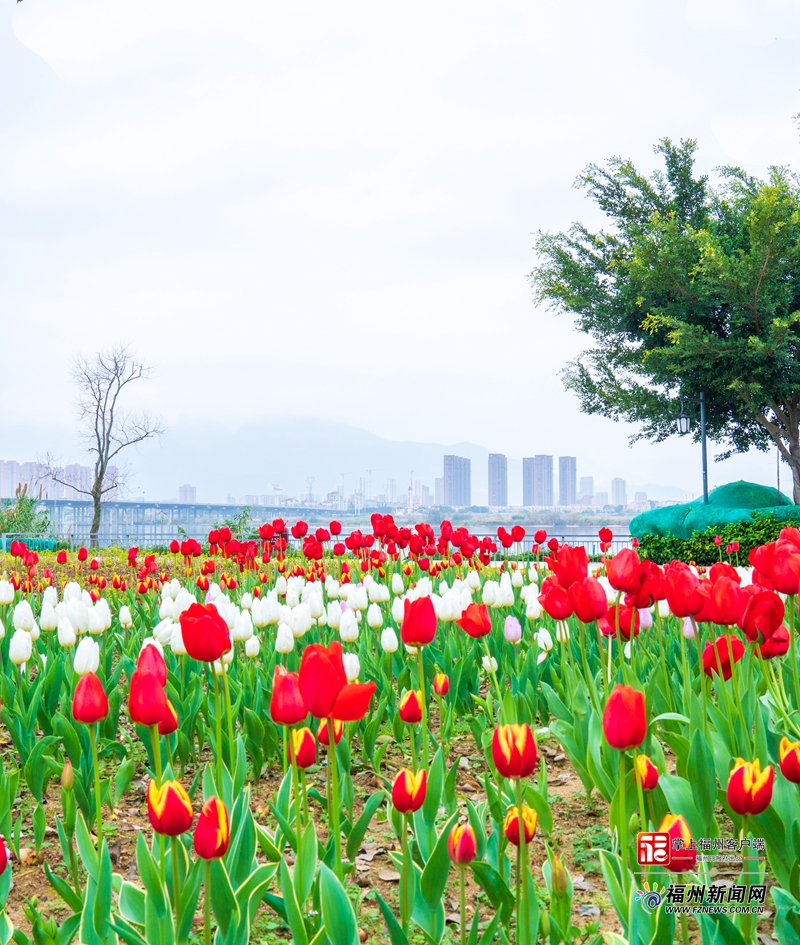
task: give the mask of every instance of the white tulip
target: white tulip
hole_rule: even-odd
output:
[[[407,654],[411,655],[415,655],[419,653],[419,648],[414,646],[409,645],[404,643],[405,651],[406,649]]]
[[[147,646],[154,646],[162,657],[164,653],[163,646],[157,638],[152,636],[148,637],[145,637],[140,648],[140,655]]]
[[[63,616],[58,621],[57,629],[59,644],[63,647],[71,647],[75,645],[77,637],[74,627],[70,620],[67,616]]]
[[[275,648],[278,653],[287,654],[291,652],[294,648],[294,638],[292,633],[288,626],[284,623],[279,623],[276,635]]]
[[[466,581],[469,587],[473,590],[477,590],[480,586],[480,576],[478,572],[474,570],[470,570],[467,575]]]
[[[391,614],[394,621],[398,624],[402,624],[404,613],[404,599],[396,596],[392,603]]]
[[[626,659],[630,660],[632,651],[632,641],[629,640],[623,648],[623,652]]]
[[[129,629],[133,623],[130,609],[127,605],[123,605],[120,609],[119,614],[119,620],[120,626],[124,629]]]
[[[264,611],[266,619],[267,625],[277,625],[280,620],[281,614],[281,604],[278,602],[277,597],[269,597],[265,603]]]
[[[424,576],[419,579],[415,588],[415,595],[417,599],[423,597],[430,596],[433,592],[433,588],[431,580],[429,576]]]
[[[325,611],[325,609],[321,593],[316,592],[311,594],[308,601],[308,607],[309,607],[312,619],[316,620],[322,616]]]
[[[216,676],[220,676],[227,673],[227,664],[223,661],[216,660],[213,664],[213,671]]]
[[[104,629],[104,615],[93,606],[92,608],[88,609],[88,632],[93,635],[98,635],[102,633]]]
[[[94,602],[91,595],[88,591],[84,589],[81,594],[80,600],[87,609],[91,608],[94,604]]]
[[[405,589],[403,578],[400,573],[396,572],[392,575],[391,584],[391,590],[394,595],[402,595]]]
[[[169,644],[172,651],[176,656],[186,655],[187,652],[185,646],[182,635],[182,629],[180,623],[173,623]]]
[[[437,616],[440,621],[445,622],[450,622],[454,619],[453,600],[453,592],[449,590],[441,597],[439,604]]]
[[[23,629],[17,629],[12,636],[9,645],[9,659],[16,665],[20,666],[28,662],[32,653],[32,641],[29,633]]]
[[[95,605],[95,609],[99,615],[102,622],[103,631],[110,629],[112,622],[112,617],[109,605],[105,598],[101,598]]]
[[[684,618],[682,631],[685,638],[688,639],[694,639],[696,635],[694,625],[691,617],[688,616]]]
[[[12,621],[15,630],[23,630],[28,632],[32,629],[34,618],[30,604],[25,598],[19,601],[14,609]]]
[[[642,608],[638,610],[640,621],[640,629],[648,629],[652,627],[653,623],[653,618],[651,610],[648,608]]]
[[[384,652],[392,654],[398,650],[398,639],[393,627],[387,627],[382,630],[380,641],[381,645]]]
[[[367,592],[363,586],[357,586],[351,598],[349,595],[348,599],[348,603],[354,610],[361,611],[367,610],[369,603]]]
[[[360,662],[357,654],[351,653],[344,653],[342,657],[346,676],[349,683],[357,682],[360,670]]]
[[[668,603],[666,599],[657,601],[657,612],[659,617],[664,618],[669,617],[671,612]]]
[[[48,601],[44,601],[40,615],[39,625],[42,630],[49,631],[56,629],[58,621],[54,605]]]
[[[253,602],[253,597],[249,592],[245,592],[242,596],[240,602],[240,607],[244,610],[250,610],[252,606]]]
[[[8,605],[12,603],[14,599],[15,593],[13,585],[8,581],[4,579],[0,579],[0,605]]]
[[[172,619],[174,611],[174,600],[168,596],[163,599],[159,609],[159,616],[161,619],[168,618]]]
[[[615,604],[618,592],[612,587],[607,577],[605,576],[601,576],[597,579],[603,588],[606,594],[607,601],[609,605]]]
[[[358,622],[354,611],[347,609],[342,613],[340,622],[339,631],[342,641],[348,643],[354,643],[358,639],[359,631]]]
[[[206,603],[212,603],[216,601],[216,599],[222,595],[221,589],[216,582],[212,582],[206,595]]]
[[[538,571],[534,564],[530,564],[528,571],[528,578],[531,583],[538,583]]]
[[[289,625],[295,637],[300,638],[311,629],[313,622],[309,605],[301,603],[292,611],[292,620]]]
[[[339,629],[342,612],[340,604],[335,601],[329,601],[327,609],[327,624],[333,629]]]
[[[556,638],[559,643],[565,643],[569,641],[570,635],[569,627],[566,621],[560,620],[556,622]]]
[[[537,597],[533,595],[529,595],[526,606],[526,618],[531,621],[538,620],[541,616],[541,606]]]
[[[250,610],[252,622],[255,628],[261,629],[267,625],[265,607],[260,598],[254,598]]]
[[[74,671],[79,675],[84,675],[90,672],[96,673],[99,667],[100,653],[99,644],[89,636],[82,638],[75,651],[73,662]]]
[[[287,589],[287,581],[284,575],[280,575],[277,579],[275,585],[275,589],[278,595],[282,596],[286,593]]]
[[[378,604],[372,602],[367,612],[367,622],[371,629],[380,629],[383,625],[383,617],[382,612]]]
[[[176,621],[179,619],[180,615],[196,602],[195,597],[185,588],[181,588],[173,604],[173,620]]]
[[[380,603],[383,599],[383,586],[379,582],[372,580],[368,586],[368,598],[370,603]]]
[[[515,604],[513,588],[510,583],[506,587],[501,586],[494,607],[509,607]]]
[[[285,602],[287,606],[293,609],[300,604],[300,595],[296,589],[291,587],[286,591]]]
[[[482,602],[488,607],[495,605],[498,595],[499,588],[495,581],[487,580],[483,586],[482,595]]]
[[[551,636],[546,627],[540,627],[534,634],[534,638],[540,651],[537,659],[537,663],[542,663],[546,658],[548,654],[552,649],[554,644]]]
[[[39,626],[34,619],[33,625],[29,633],[31,640],[34,642],[39,638],[40,634],[40,630]]]
[[[153,637],[163,646],[171,645],[173,631],[175,624],[170,618],[165,618],[158,623],[152,630]]]
[[[332,600],[339,598],[340,588],[339,582],[335,580],[332,576],[328,575],[325,584],[325,590],[327,597]]]
[[[58,593],[56,587],[53,585],[49,585],[44,589],[43,596],[43,604],[48,603],[54,608],[58,602]]]
[[[245,655],[250,658],[255,658],[259,655],[260,649],[260,641],[258,637],[253,634],[245,641]]]
[[[511,582],[514,587],[519,588],[523,587],[524,581],[522,571],[517,570],[512,573]]]
[[[232,633],[232,640],[235,642],[245,642],[253,636],[254,631],[250,611],[244,610],[236,616]]]
[[[487,672],[492,673],[496,673],[498,666],[496,659],[493,657],[487,656],[483,656],[482,661],[483,669]]]
[[[77,600],[81,599],[82,590],[80,586],[77,582],[68,582],[65,586],[62,595],[62,601]]]
[[[72,623],[78,635],[88,632],[89,612],[82,600],[74,599],[70,599],[66,606],[67,615]]]

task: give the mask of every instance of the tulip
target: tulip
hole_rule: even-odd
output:
[[[58,624],[58,618],[54,606],[48,601],[44,601],[40,615],[39,623],[41,630],[47,632],[56,629]]]
[[[614,687],[607,700],[602,719],[603,731],[608,744],[619,751],[624,751],[638,746],[643,742],[647,732],[647,720],[644,694],[630,686],[618,684]]]
[[[20,666],[25,664],[30,660],[32,653],[32,641],[30,633],[23,629],[17,629],[12,636],[9,645],[9,658],[15,665]]]
[[[551,635],[546,627],[542,627],[534,633],[534,638],[540,651],[536,662],[540,664],[546,659],[548,653],[553,649],[554,643]]]
[[[133,722],[146,726],[157,726],[163,718],[167,708],[167,701],[164,689],[158,678],[154,673],[137,669],[132,675],[130,685],[128,707],[130,717]]]
[[[761,589],[752,594],[747,595],[741,616],[738,622],[739,626],[750,641],[757,642],[760,634],[763,639],[769,639],[782,625],[785,614],[785,605],[779,596],[775,592],[765,589]]]
[[[745,649],[744,645],[738,637],[731,637],[726,635],[717,638],[712,642],[707,640],[702,657],[703,671],[709,677],[714,673],[721,674],[726,681],[732,677],[732,661],[737,662],[743,657]]]
[[[435,636],[437,619],[430,597],[420,597],[412,602],[405,598],[401,631],[401,637],[404,643],[410,646],[419,647],[431,643]]]
[[[520,819],[518,807],[514,806],[508,809],[503,828],[506,838],[515,846],[520,846]],[[537,830],[538,817],[535,811],[528,807],[523,805],[521,819],[524,831],[524,843],[530,843],[533,839]]]
[[[559,586],[565,590],[569,589],[572,584],[585,578],[588,570],[588,556],[586,550],[583,546],[575,547],[564,545],[551,550],[557,551],[557,555],[552,555],[546,560],[555,575]]]
[[[448,693],[450,686],[449,677],[444,673],[438,673],[434,675],[433,684],[433,689],[436,695],[442,697]]]
[[[360,671],[360,663],[358,655],[353,653],[345,653],[342,658],[348,683],[353,683],[357,681]]]
[[[236,615],[234,622],[234,626],[231,635],[233,642],[245,642],[252,637],[254,632],[252,618],[249,611],[245,610]]]
[[[194,849],[197,855],[205,860],[220,858],[227,852],[229,841],[229,820],[227,810],[224,803],[219,799],[212,796],[205,802],[198,818],[194,833],[193,841]]]
[[[504,636],[506,641],[514,645],[520,643],[522,634],[521,626],[518,619],[512,615],[508,615],[505,619],[504,624]]]
[[[393,627],[387,627],[382,630],[380,641],[382,650],[389,654],[393,654],[398,648],[398,639]]]
[[[657,832],[669,834],[670,856],[669,863],[665,865],[667,869],[673,872],[685,872],[694,868],[697,860],[697,850],[691,847],[692,841],[692,835],[686,822],[682,815],[666,814]],[[678,839],[683,840],[683,845],[682,849],[676,849],[673,842]]]
[[[654,790],[658,783],[659,777],[659,771],[646,754],[638,754],[635,758],[635,769],[640,783],[643,790],[648,791]]]
[[[92,725],[106,718],[109,710],[109,705],[107,696],[100,680],[92,671],[81,677],[77,683],[73,700],[72,713],[75,720],[84,724]]]
[[[130,609],[127,605],[123,605],[120,609],[119,616],[119,620],[120,626],[124,629],[129,629],[132,625],[132,618]]]
[[[451,830],[448,837],[447,848],[451,861],[458,866],[465,866],[472,862],[477,854],[477,840],[473,828],[468,824],[456,824]]]
[[[618,625],[620,637],[625,640],[629,640],[633,636],[639,635],[640,621],[639,611],[630,606],[622,605],[614,605],[598,620],[598,626],[603,636],[615,636]]]
[[[741,816],[761,813],[771,804],[774,779],[774,770],[772,766],[768,766],[762,770],[758,759],[748,762],[741,758],[737,758],[729,777],[726,794],[729,805],[733,811]]]
[[[602,584],[594,578],[588,577],[580,581],[573,583],[569,589],[569,598],[575,614],[582,623],[590,623],[597,620],[605,614],[607,609],[607,596]]]
[[[17,604],[13,612],[12,622],[15,630],[23,630],[29,632],[33,628],[34,618],[30,603],[26,599],[22,599]]]
[[[482,666],[485,672],[490,673],[496,673],[498,666],[497,660],[493,657],[488,655],[482,657]]]
[[[181,835],[191,827],[194,817],[191,801],[184,787],[177,781],[166,781],[159,787],[152,778],[148,784],[147,799],[148,816],[153,829],[159,834],[172,837]]]
[[[4,579],[0,579],[0,606],[10,605],[14,601],[15,591],[14,586],[8,581]]]
[[[760,644],[756,644],[755,649],[758,656],[763,659],[768,659],[784,655],[788,652],[790,645],[789,631],[785,626],[781,626],[765,641]]]
[[[270,706],[270,715],[275,724],[293,726],[307,719],[308,711],[301,692],[299,674],[292,672],[287,672],[283,666],[276,665],[273,676],[273,685]]]
[[[525,723],[520,725],[514,724],[497,726],[492,737],[492,756],[497,771],[505,778],[521,779],[527,777],[534,771],[537,761],[538,753],[532,729]]]
[[[218,660],[232,647],[231,634],[227,623],[216,607],[210,604],[203,605],[195,603],[180,615],[180,620],[183,639],[188,655],[198,661],[211,663]]]
[[[292,633],[288,626],[284,623],[279,623],[276,635],[275,648],[277,652],[284,655],[290,653],[294,648],[294,638]]]
[[[245,642],[245,653],[247,657],[252,659],[257,658],[260,652],[260,641],[257,636],[253,635]]]
[[[552,579],[547,579],[543,585],[542,592],[539,596],[538,601],[547,614],[555,620],[566,620],[573,614],[573,607],[568,589],[559,584],[548,583]]]
[[[800,586],[800,550],[792,543],[783,543],[779,541],[776,546],[773,554],[769,574],[769,578],[775,590],[788,595],[796,595]]]
[[[73,666],[75,673],[82,676],[88,673],[96,673],[99,667],[100,653],[99,644],[89,637],[84,637],[77,646],[73,661]]]
[[[375,629],[380,629],[383,624],[383,616],[380,606],[376,603],[371,603],[367,612],[367,622],[370,628]]]
[[[687,617],[697,615],[703,606],[703,598],[699,590],[700,584],[698,577],[687,565],[680,562],[672,562],[665,568],[665,590],[670,612],[678,617]]]
[[[639,587],[640,558],[634,549],[621,549],[614,557],[607,561],[606,572],[609,582],[614,589],[623,593],[633,593]]]
[[[403,722],[410,724],[415,724],[421,721],[422,717],[422,702],[423,696],[421,691],[417,690],[408,690],[403,694],[398,703],[398,713]]]
[[[317,732],[317,737],[320,743],[326,746],[330,744],[328,724],[329,719],[321,719]],[[339,720],[332,720],[334,732],[334,740],[337,745],[340,741],[343,733],[343,723]]]
[[[151,644],[142,647],[137,662],[137,670],[144,672],[149,672],[154,675],[162,687],[166,686],[167,678],[167,668],[161,652],[158,647]]]
[[[353,643],[357,641],[359,633],[358,621],[355,613],[352,609],[348,609],[342,612],[340,621],[339,632],[341,640],[346,643]]]
[[[779,755],[781,771],[785,778],[791,782],[796,784],[800,784],[800,741],[790,742],[788,738],[784,736],[779,745]]]
[[[402,769],[397,775],[393,783],[391,794],[393,807],[400,813],[405,814],[413,813],[421,808],[425,800],[427,785],[427,773],[423,768],[416,774],[407,769]]]
[[[341,643],[335,641],[327,648],[319,644],[312,644],[306,647],[302,657],[299,678],[299,687],[308,710],[316,718],[331,718],[343,721],[358,721],[365,715],[376,687],[375,683],[348,683],[343,663]]]
[[[297,729],[293,729],[288,744],[288,753],[290,762],[296,760],[297,766],[303,770],[316,763],[316,741],[311,730],[307,727]]]
[[[158,734],[165,737],[171,735],[177,730],[179,723],[177,712],[171,701],[167,698],[166,705],[166,709],[164,715],[158,725]]]

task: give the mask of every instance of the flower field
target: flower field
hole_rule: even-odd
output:
[[[482,540],[447,523],[406,528],[376,513],[371,530],[343,535],[339,522],[312,532],[305,523],[265,523],[254,540],[236,540],[227,528],[171,545],[168,553],[80,551],[37,554],[16,541],[0,563],[2,770],[0,774],[0,943],[169,945],[292,941],[304,945],[515,942],[747,945],[800,942],[800,674],[796,638],[800,573],[800,531],[786,527],[776,541],[754,548],[745,567],[730,545],[709,569],[676,560],[659,567],[632,547],[610,554],[612,534],[600,529],[601,560],[537,531],[530,551],[521,525]]]

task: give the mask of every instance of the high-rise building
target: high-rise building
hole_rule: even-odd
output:
[[[579,502],[584,505],[590,505],[594,504],[594,486],[593,477],[581,477],[579,481],[578,494]]]
[[[595,495],[595,504],[598,508],[602,509],[609,504],[609,493],[606,491],[598,491]]]
[[[387,485],[387,501],[389,505],[394,505],[397,501],[397,478],[389,478]]]
[[[627,505],[626,481],[621,478],[613,478],[611,484],[611,505],[626,507]]]
[[[549,455],[538,455],[523,458],[523,505],[529,507],[533,506],[542,507],[552,507],[554,503],[553,498],[553,457]]]
[[[508,503],[508,488],[507,459],[504,454],[496,454],[490,453],[488,459],[488,503],[490,507],[506,507]]]
[[[465,507],[471,505],[471,461],[467,458],[451,455],[444,455],[444,461],[443,484],[444,504],[453,507]]]
[[[196,504],[197,498],[197,491],[196,487],[187,484],[180,487],[178,491],[178,501],[182,504]],[[250,504],[264,504],[260,502],[256,503],[249,503]]]
[[[559,458],[559,505],[564,506],[572,506],[576,504],[577,500],[577,464],[576,457],[567,456],[563,456]]]
[[[648,502],[647,492],[634,492],[634,502],[636,506],[646,505]]]
[[[436,477],[434,483],[434,497],[435,505],[438,506],[444,505],[444,481],[443,477]]]

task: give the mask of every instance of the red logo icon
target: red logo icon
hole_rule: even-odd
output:
[[[637,836],[637,865],[660,865],[664,866],[670,864],[671,846],[670,835],[665,832],[639,832]]]

